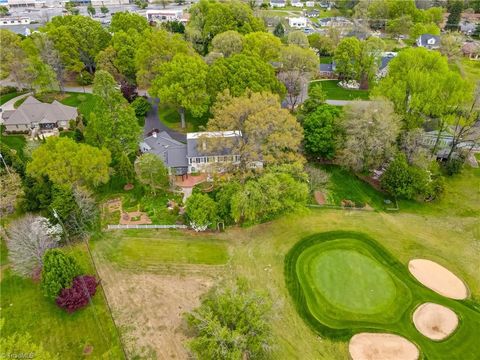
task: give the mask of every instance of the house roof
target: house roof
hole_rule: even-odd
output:
[[[323,72],[333,72],[333,63],[326,64],[322,64],[322,62],[319,66],[320,71]]]
[[[187,145],[173,139],[167,132],[164,131],[159,133],[154,133],[153,135],[146,138],[142,141],[151,149],[147,152],[153,153],[160,157],[163,161],[166,166],[171,167],[183,167],[188,166],[186,155],[187,153]]]
[[[215,132],[205,132],[187,133],[187,156],[192,157],[214,155],[231,155],[231,146],[229,146],[230,142],[233,145],[242,135],[240,131],[219,131]],[[205,145],[203,151],[199,149],[199,144],[206,144],[207,139],[216,139],[230,139],[225,141],[222,140],[222,148],[216,149],[212,152],[209,152]]]
[[[386,68],[391,60],[398,54],[391,52],[393,53],[384,53],[381,59],[379,67],[379,70],[382,70]]]
[[[440,37],[436,35],[426,34],[422,34],[421,36],[420,34],[419,41],[421,46],[433,46],[431,45],[438,46],[440,43]],[[433,38],[434,42],[433,44],[429,44],[429,40],[430,42]]]
[[[56,123],[59,121],[67,121],[75,119],[78,113],[76,108],[62,104],[57,101],[55,101],[50,104],[41,102],[32,96],[29,96],[8,118],[4,118],[5,125],[32,125],[32,123]]]

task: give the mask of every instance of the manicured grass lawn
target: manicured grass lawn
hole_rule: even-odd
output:
[[[22,158],[24,157],[24,153],[23,152],[26,142],[26,138],[22,135],[8,135],[0,134],[0,143],[4,144],[17,151],[18,155]]]
[[[460,302],[446,298],[421,285],[410,276],[406,267],[400,263],[374,240],[364,234],[341,231],[322,233],[308,237],[296,244],[287,255],[285,261],[285,271],[287,286],[300,314],[313,330],[324,336],[347,339],[355,333],[374,330],[398,333],[418,345],[425,358],[439,359],[446,358],[476,359],[476,340],[480,326],[480,312],[477,305],[470,301]],[[416,307],[424,302],[434,302],[454,310],[461,320],[461,324],[455,333],[442,342],[434,343],[420,334],[414,327],[411,316]]]
[[[475,85],[479,80],[480,82],[480,63],[479,61],[471,60],[467,58],[461,58],[456,64],[452,65],[452,67],[457,68],[464,78],[471,80]]]
[[[2,269],[1,294],[1,317],[6,321],[2,330],[2,336],[8,336],[14,333],[30,333],[35,343],[43,343],[44,348],[52,354],[57,354],[63,359],[82,359],[85,348],[92,347],[90,358],[120,359],[124,358],[119,339],[102,294],[101,288],[97,288],[97,293],[93,299],[93,306],[89,306],[72,314],[67,313],[58,307],[51,301],[44,297],[39,283],[31,280],[22,278],[12,273],[10,269]],[[93,274],[93,269],[84,246],[78,245],[70,250],[87,272]]]
[[[323,165],[320,167],[330,174],[330,180],[326,187],[327,187],[327,203],[335,205],[341,205],[342,200],[351,200],[358,204],[367,204],[376,209],[385,209],[384,199],[391,199],[388,195],[380,192],[375,189],[369,184],[360,179],[350,172],[336,165]]]
[[[127,230],[105,234],[103,238],[95,243],[95,252],[101,252],[109,261],[118,265],[123,268],[140,270],[145,269],[155,270],[155,268],[165,263],[173,264],[224,265],[228,259],[228,253],[225,241],[199,236],[193,236],[190,238],[183,238],[183,234],[174,231],[168,232],[163,231],[158,232],[147,230]]]
[[[1,95],[0,96],[0,105],[2,105],[8,101],[24,93],[22,92],[12,92],[7,94]]]
[[[160,121],[168,127],[176,131],[183,132],[191,132],[198,131],[199,127],[206,124],[208,120],[208,114],[200,118],[194,118],[191,114],[187,112],[185,117],[186,119],[186,128],[184,129],[181,128],[180,116],[176,108],[160,103],[158,106],[158,113]]]
[[[87,121],[90,117],[90,113],[95,105],[95,96],[91,94],[85,93],[67,93],[68,96],[60,101],[62,103],[66,105],[77,107],[79,112],[82,114]]]
[[[332,63],[333,59],[333,57],[331,56],[320,56],[320,63],[324,64],[328,64]]]
[[[310,83],[310,88],[317,86],[321,86],[325,94],[327,99],[334,100],[368,100],[369,96],[369,90],[351,90],[345,89],[337,85],[339,81],[337,80],[326,80],[324,81],[318,81]]]

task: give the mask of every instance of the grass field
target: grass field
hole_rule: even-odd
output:
[[[66,105],[77,107],[79,112],[84,116],[84,118],[88,120],[90,118],[90,114],[93,109],[95,105],[95,99],[94,95],[86,93],[67,93],[68,96],[61,100],[60,102]]]
[[[295,245],[285,258],[285,274],[288,288],[300,314],[313,330],[324,336],[348,339],[352,334],[365,331],[385,331],[399,334],[419,345],[425,359],[449,359],[454,358],[477,359],[476,341],[480,327],[480,305],[471,301],[457,301],[445,298],[413,280],[405,266],[398,261],[370,237],[360,233],[337,231],[317,234],[304,239]],[[455,333],[442,342],[436,344],[422,336],[414,327],[411,316],[415,308],[423,302],[433,302],[449,307],[459,316],[461,324]]]
[[[384,200],[391,200],[388,195],[380,192],[350,172],[336,165],[322,165],[321,168],[325,170],[331,176],[326,188],[327,203],[339,206],[342,200],[349,200],[353,201],[357,204],[367,204],[376,209],[384,209],[385,205]]]
[[[89,306],[73,314],[69,314],[59,308],[51,301],[44,297],[39,283],[31,280],[22,278],[12,273],[7,264],[2,263],[2,280],[0,284],[1,294],[1,317],[5,322],[2,332],[2,336],[8,336],[14,333],[29,333],[36,343],[43,343],[44,348],[52,354],[58,354],[63,359],[78,359],[84,357],[83,352],[88,346],[92,348],[91,358],[124,359],[120,345],[120,341],[103,297],[100,287],[93,299],[93,306]],[[71,254],[75,256],[81,265],[90,274],[94,273],[84,245],[77,245],[69,250]]]
[[[7,94],[1,95],[0,96],[0,105],[2,105],[8,101],[24,93],[22,92],[12,92]]]
[[[0,141],[3,145],[4,144],[17,151],[17,153],[23,160],[24,156],[24,149],[26,142],[26,138],[22,135],[8,135],[0,134]]]
[[[148,269],[152,270],[161,264],[191,264],[214,265],[222,265],[226,263],[228,259],[228,255],[226,242],[217,239],[203,238],[200,236],[194,236],[190,239],[185,239],[175,235],[175,232],[154,232],[147,230],[127,230],[122,232],[109,233],[100,241],[96,245],[96,250],[102,253],[109,261],[118,265],[123,268]]]
[[[369,96],[369,90],[351,90],[345,89],[337,85],[339,81],[337,80],[325,80],[323,81],[315,81],[310,84],[310,88],[317,86],[321,86],[325,94],[327,99],[334,100],[368,100]]]

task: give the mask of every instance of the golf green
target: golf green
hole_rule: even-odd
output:
[[[395,299],[396,293],[395,284],[388,272],[376,261],[355,251],[349,250],[331,250],[322,252],[318,245],[311,247],[301,254],[297,263],[297,273],[306,275],[300,277],[303,287],[313,287],[316,297],[323,296],[328,303],[343,310],[363,314],[374,314],[386,310]],[[310,303],[312,299],[306,299]]]
[[[460,301],[446,298],[423,286],[410,275],[406,266],[397,260],[377,242],[365,234],[346,231],[333,231],[310,236],[296,243],[285,257],[285,274],[286,284],[297,311],[314,332],[322,336],[337,340],[348,340],[355,334],[363,332],[382,332],[400,335],[414,343],[420,350],[422,359],[477,359],[476,344],[480,331],[480,304],[470,299]],[[428,301],[445,306],[457,314],[460,321],[458,328],[447,339],[440,341],[433,341],[419,333],[412,322],[412,314],[418,306]]]

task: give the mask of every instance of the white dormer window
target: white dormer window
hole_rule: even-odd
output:
[[[433,38],[431,38],[427,40],[427,44],[432,45],[436,44],[435,43],[435,39]]]

